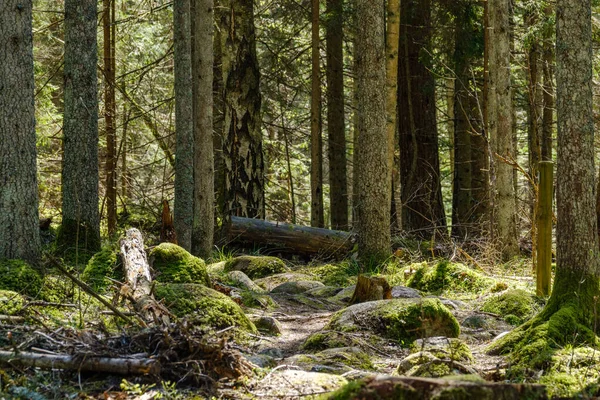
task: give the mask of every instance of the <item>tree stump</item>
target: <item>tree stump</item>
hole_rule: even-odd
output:
[[[379,277],[370,277],[359,275],[354,293],[350,301],[350,304],[355,304],[365,302],[392,298],[391,288],[385,278]]]
[[[146,253],[144,249],[143,238],[141,233],[138,229],[132,228],[126,231],[126,236],[120,241],[120,247],[126,280],[126,285],[122,291],[126,296],[130,297],[134,304],[135,309],[142,317],[145,322],[151,324],[161,324],[166,325],[169,321],[170,312],[153,298],[152,291],[152,279]]]
[[[168,242],[169,243],[178,244],[176,233],[174,226],[173,217],[170,211],[169,204],[167,200],[163,200],[162,215],[161,222],[160,243]]]

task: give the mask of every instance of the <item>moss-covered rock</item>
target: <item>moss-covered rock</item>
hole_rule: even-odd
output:
[[[309,281],[313,279],[312,275],[303,274],[305,273],[289,272],[285,272],[258,279],[254,279],[254,282],[267,291],[270,291],[274,288],[285,282],[298,281],[304,280]]]
[[[25,303],[24,298],[19,294],[13,291],[7,290],[0,290],[0,314],[7,315],[13,315],[19,312],[22,308]]]
[[[343,289],[333,296],[329,298],[329,300],[335,303],[342,304],[348,304],[350,301],[353,295],[356,288],[356,285],[352,285]]]
[[[252,279],[262,278],[268,276],[288,271],[288,269],[284,262],[278,258],[269,256],[240,256],[227,261],[224,267],[224,271],[227,272],[236,270],[244,272],[249,277]]]
[[[356,345],[356,340],[351,336],[340,332],[330,331],[325,331],[323,332],[318,332],[311,335],[307,338],[302,346],[302,349],[319,351],[331,348],[346,347],[351,347]]]
[[[196,283],[203,284],[207,286],[211,285],[204,261],[201,259],[192,255],[180,246],[170,243],[162,243],[150,251],[150,262],[156,274],[156,281],[167,283]]]
[[[344,287],[356,283],[356,275],[358,274],[359,270],[355,263],[348,261],[344,261],[339,263],[316,266],[310,266],[303,269],[301,271],[313,276],[326,285],[331,286]]]
[[[112,247],[105,247],[99,252],[95,254],[88,262],[81,276],[81,279],[92,287],[95,291],[102,291],[112,283],[107,277],[121,281],[123,280],[123,271],[117,268],[117,250]]]
[[[283,331],[283,327],[279,321],[273,317],[267,316],[260,316],[260,317],[252,319],[252,321],[255,325],[258,330],[262,332],[265,332],[272,335],[277,336],[281,335]]]
[[[401,375],[405,374],[409,371],[416,366],[428,363],[439,359],[432,354],[426,351],[418,351],[420,352],[413,353],[404,358],[400,363],[397,368],[397,372]]]
[[[298,370],[279,370],[269,374],[268,379],[264,379],[260,381],[253,391],[253,395],[259,398],[266,397],[286,399],[291,398],[302,398],[310,399],[317,395],[335,390],[349,383],[345,378],[337,375],[323,373],[302,371]]]
[[[437,359],[466,362],[473,362],[473,356],[469,347],[461,340],[457,338],[437,337],[429,337],[431,338],[417,339],[411,346],[411,352],[427,352],[434,355]]]
[[[0,259],[0,290],[8,290],[32,296],[36,296],[40,291],[42,284],[42,278],[36,270],[24,261],[20,260],[12,260]]]
[[[155,297],[163,301],[167,308],[175,315],[179,317],[187,316],[193,314],[193,320],[197,323],[218,329],[222,329],[233,325],[246,331],[256,333],[257,331],[254,325],[247,317],[239,306],[228,297],[221,293],[200,284],[158,284],[155,289]]]
[[[483,311],[497,314],[504,317],[505,321],[510,324],[517,325],[521,324],[524,320],[528,319],[534,315],[540,308],[536,301],[535,297],[526,291],[519,289],[512,289],[498,295],[488,298],[484,303],[482,307]]]
[[[446,307],[438,299],[426,298],[424,299],[398,299],[374,301],[353,305],[340,311],[333,316],[328,326],[330,330],[350,331],[368,330],[407,345],[416,339],[426,337],[437,336],[458,337],[460,330],[458,322]]]
[[[366,371],[373,370],[373,365],[368,354],[357,347],[341,347],[329,349],[313,354],[299,354],[289,357],[284,360],[284,364],[294,365],[299,367],[304,370],[309,371],[325,372],[336,374],[342,374],[356,369]]]
[[[230,271],[227,275],[228,280],[232,285],[244,290],[252,291],[258,293],[265,293],[265,291],[247,276],[247,275],[240,271]]]
[[[469,293],[478,292],[490,287],[494,284],[494,280],[462,264],[452,263],[445,260],[439,262],[433,266],[422,264],[408,280],[408,286],[423,291],[433,293],[440,293],[444,291],[450,291],[462,293]]]
[[[329,286],[324,286],[320,287],[317,287],[309,290],[305,292],[306,295],[315,297],[320,298],[328,298],[334,296],[342,290],[342,288]]]
[[[285,282],[277,286],[271,290],[271,293],[292,294],[298,294],[306,292],[312,289],[325,287],[322,283],[317,281],[295,281],[293,282]]]

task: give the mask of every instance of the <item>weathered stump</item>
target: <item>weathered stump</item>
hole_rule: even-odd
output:
[[[388,299],[392,299],[392,289],[384,277],[370,277],[359,275],[354,293],[350,301],[350,304],[355,304],[370,301]]]

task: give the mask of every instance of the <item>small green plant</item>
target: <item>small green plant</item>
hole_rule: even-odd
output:
[[[123,379],[120,384],[120,389],[130,395],[142,395],[157,385],[153,384],[144,384],[134,383],[130,382],[125,379]]]

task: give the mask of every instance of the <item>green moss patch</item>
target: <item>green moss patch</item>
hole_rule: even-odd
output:
[[[39,273],[32,267],[24,261],[20,260],[0,260],[0,290],[8,290],[32,296],[36,296],[40,291],[42,284],[42,279]]]
[[[449,291],[461,293],[472,293],[479,292],[493,285],[494,280],[462,264],[452,263],[445,260],[439,262],[433,266],[425,264],[416,269],[414,273],[407,281],[408,286],[423,291],[433,293],[440,293],[445,291]]]
[[[473,361],[473,356],[471,351],[467,345],[461,340],[457,338],[436,337],[436,338],[417,339],[411,346],[411,352],[426,352],[434,356],[439,359],[445,359],[453,361],[469,362]]]
[[[87,283],[95,290],[101,292],[105,290],[111,283],[110,279],[106,279],[108,277],[119,281],[123,281],[123,273],[117,266],[117,250],[111,246],[104,248],[93,256],[88,262],[81,276],[82,280]]]
[[[7,290],[0,290],[0,314],[7,315],[13,315],[19,312],[22,308],[25,303],[24,298],[16,292]]]
[[[243,272],[252,279],[261,278],[287,271],[288,269],[284,262],[278,258],[267,256],[241,256],[230,260],[225,263],[224,270],[226,272],[237,270]]]
[[[534,296],[524,290],[518,289],[513,289],[487,299],[482,307],[483,311],[497,314],[504,317],[505,322],[515,325],[519,325],[525,320],[530,318],[539,310],[539,306],[536,301]]]
[[[438,299],[427,298],[425,299],[398,299],[375,301],[357,304],[346,308],[335,314],[328,325],[328,329],[343,331],[353,331],[368,330],[407,345],[417,338],[436,336],[458,337],[460,330],[458,322],[451,313]]]
[[[330,286],[341,287],[345,287],[356,283],[356,277],[359,271],[357,266],[353,263],[349,261],[345,261],[335,264],[329,264],[317,266],[310,266],[303,269],[300,271],[314,276],[318,280],[324,284]]]
[[[240,307],[227,296],[203,285],[197,284],[158,284],[155,289],[155,295],[157,299],[162,300],[167,308],[174,314],[179,317],[188,316],[193,316],[193,320],[197,323],[204,325],[210,326],[216,329],[222,329],[233,325],[246,331],[256,333],[257,331],[253,323],[249,320]]]
[[[162,243],[150,251],[150,256],[151,264],[156,274],[156,281],[167,283],[199,283],[210,287],[210,282],[204,261],[192,255],[180,246],[170,243]]]

